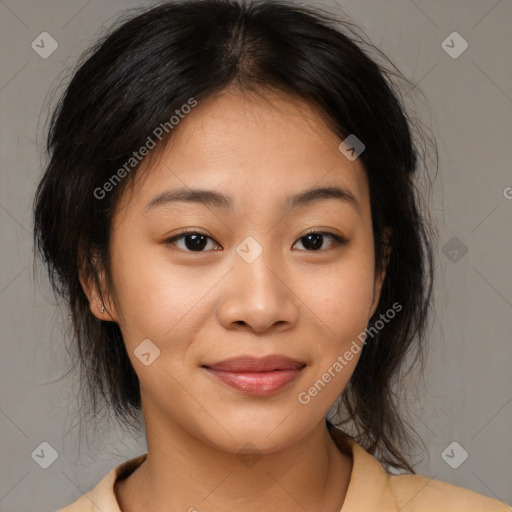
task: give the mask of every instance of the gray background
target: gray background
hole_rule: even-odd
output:
[[[439,146],[440,173],[434,189],[432,212],[440,230],[435,297],[437,314],[432,324],[426,382],[421,402],[409,403],[408,409],[414,425],[429,448],[416,468],[419,474],[462,486],[512,504],[512,387],[510,365],[512,358],[512,280],[511,265],[512,173],[512,0],[347,0],[338,4],[424,93],[430,106],[417,106],[425,123],[431,126]],[[0,0],[1,32],[0,102],[1,114],[1,174],[0,209],[1,243],[0,293],[2,338],[0,409],[0,511],[51,511],[68,504],[90,489],[114,466],[146,450],[144,438],[134,439],[126,432],[106,429],[88,441],[72,413],[77,385],[71,377],[52,384],[68,367],[62,332],[66,315],[57,309],[43,273],[33,272],[31,200],[42,171],[42,152],[50,93],[84,49],[108,26],[112,16],[125,8],[152,4],[140,1],[58,0]],[[43,60],[30,46],[42,31],[49,32],[60,46],[51,56]],[[446,53],[440,43],[455,30],[470,44],[467,50],[455,60]],[[56,449],[59,458],[47,469],[42,469],[30,456],[43,440]],[[440,455],[455,440],[470,454],[457,469],[452,469]],[[467,247],[467,254],[450,252],[456,246]],[[453,458],[461,456],[457,446]]]

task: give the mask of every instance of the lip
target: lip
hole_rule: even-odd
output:
[[[233,372],[267,372],[277,370],[293,370],[305,367],[305,363],[288,357],[283,355],[272,354],[263,357],[245,356],[234,357],[226,360],[211,364],[202,365],[214,370]]]
[[[286,386],[296,379],[307,364],[281,355],[269,355],[262,357],[245,356],[233,358],[209,365],[202,365],[209,373],[228,385],[246,394],[261,396],[273,394]]]

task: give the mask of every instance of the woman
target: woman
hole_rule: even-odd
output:
[[[148,451],[110,471],[92,491],[62,511],[196,511],[267,510],[273,506],[285,511],[506,511],[508,505],[465,489],[416,475],[402,452],[410,437],[393,398],[394,384],[411,352],[420,360],[432,287],[432,236],[426,212],[421,212],[414,184],[419,162],[408,119],[387,72],[358,47],[351,27],[317,11],[275,1],[239,3],[229,0],[168,2],[129,19],[101,40],[79,67],[52,118],[48,143],[50,160],[35,199],[35,240],[48,266],[53,285],[69,304],[84,378],[91,397],[104,396],[121,421],[129,425],[143,412]],[[411,474],[392,475],[393,466]]]

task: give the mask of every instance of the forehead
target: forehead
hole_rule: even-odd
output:
[[[145,165],[144,161],[136,177],[133,197],[139,209],[164,191],[178,188],[215,189],[233,198],[233,205],[235,209],[250,200],[259,207],[278,202],[284,198],[311,187],[339,186],[349,190],[363,205],[367,199],[368,191],[366,173],[359,159],[350,161],[338,149],[341,139],[335,134],[315,108],[298,98],[275,92],[260,94],[229,91],[217,95],[200,102],[174,129],[169,144]]]

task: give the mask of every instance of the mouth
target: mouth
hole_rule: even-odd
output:
[[[201,366],[211,375],[222,382],[246,394],[261,396],[271,395],[291,384],[307,365],[303,362],[279,355],[271,355],[264,357],[258,357],[246,356],[233,358],[220,362]]]

